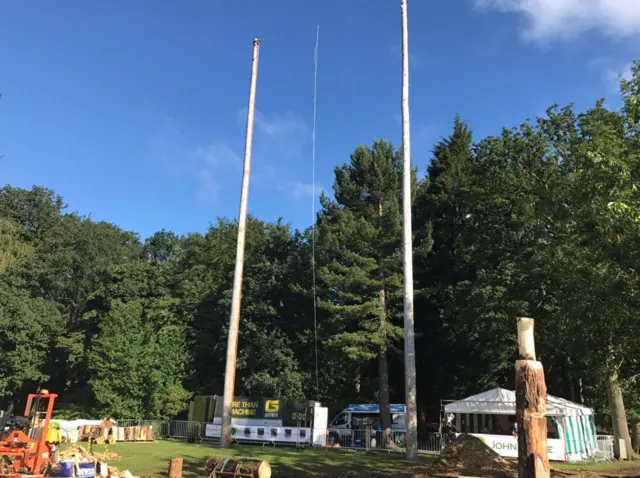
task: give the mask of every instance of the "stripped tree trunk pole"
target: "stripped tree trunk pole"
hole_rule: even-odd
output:
[[[410,118],[409,109],[409,62],[407,0],[401,0],[402,30],[402,79],[401,102],[403,158],[403,277],[404,299],[404,354],[405,374],[406,432],[405,437],[406,455],[409,460],[417,460],[417,430],[418,426],[417,409],[417,385],[415,361],[414,303],[413,257],[411,207],[412,203],[411,178]]]
[[[519,478],[550,478],[550,471],[548,452],[546,412],[546,401],[547,393],[543,365],[536,359],[534,339],[534,320],[529,318],[517,318],[517,331],[519,354],[519,359],[515,363],[516,417],[518,428],[518,456]]]
[[[236,256],[228,337],[224,384],[222,424],[220,447],[227,449],[231,441],[232,406],[235,390],[235,385],[239,332],[244,264],[248,199],[255,110],[255,106],[260,39],[254,39],[253,44],[253,51],[251,77],[246,128],[244,166],[241,189]]]

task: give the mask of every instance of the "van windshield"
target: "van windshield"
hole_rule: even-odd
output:
[[[404,426],[405,422],[405,414],[393,414],[392,417],[392,423],[393,425],[397,425]]]
[[[332,425],[332,426],[336,427],[345,425],[347,422],[347,417],[345,413],[339,415],[333,420]]]

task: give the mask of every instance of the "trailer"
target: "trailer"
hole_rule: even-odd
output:
[[[326,446],[328,409],[321,406],[320,402],[303,400],[294,400],[281,397],[234,397],[232,408],[232,422],[231,439],[237,443],[255,443],[276,445],[315,446]],[[210,439],[220,439],[222,428],[223,396],[196,396],[190,405],[189,420],[205,423],[204,436]]]

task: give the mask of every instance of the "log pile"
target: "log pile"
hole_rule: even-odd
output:
[[[266,461],[240,458],[236,459],[217,457],[212,457],[205,462],[205,473],[208,478],[271,478],[271,465]]]
[[[146,441],[155,441],[154,430],[152,426],[119,427],[114,425],[108,428],[101,426],[83,426],[79,427],[79,440],[87,441],[91,440],[95,443],[100,444],[113,444],[117,442]]]

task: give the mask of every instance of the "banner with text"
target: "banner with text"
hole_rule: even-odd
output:
[[[506,435],[476,434],[471,434],[479,439],[492,449],[503,457],[514,458],[518,457],[518,442],[517,437]],[[565,441],[560,439],[548,439],[548,451],[549,459],[555,461],[566,461],[565,446]]]
[[[232,408],[232,418],[237,419],[260,420],[268,421],[273,420],[281,421],[282,426],[304,426],[303,423],[311,419],[313,415],[312,408],[315,402],[302,400],[288,400],[283,398],[247,397],[234,397]],[[222,416],[223,406],[222,397],[217,397],[215,408],[215,418],[214,422],[218,422]]]

